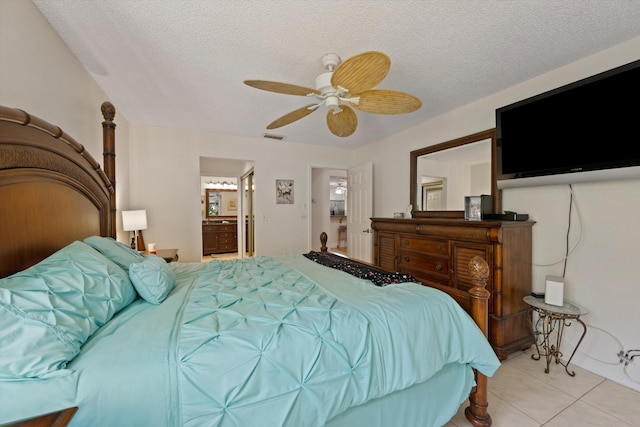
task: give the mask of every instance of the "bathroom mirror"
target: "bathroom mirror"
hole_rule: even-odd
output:
[[[464,218],[464,196],[492,195],[494,213],[501,213],[501,194],[496,182],[496,153],[495,128],[494,128],[410,152],[410,202],[413,207],[413,218]]]
[[[209,218],[217,217],[221,215],[221,205],[222,199],[221,192],[217,190],[206,189],[206,217]]]

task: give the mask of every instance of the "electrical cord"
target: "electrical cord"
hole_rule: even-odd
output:
[[[568,215],[568,221],[566,237],[565,253],[563,271],[562,276],[564,279],[566,271],[567,261],[569,252],[570,240],[571,220],[571,216],[573,204],[573,200],[574,196],[572,186],[573,185],[569,184],[570,194],[569,208]]]
[[[616,341],[620,349],[618,355],[624,355],[626,361],[623,367],[623,372],[629,380],[640,385],[640,380],[632,378],[628,370],[635,357],[640,357],[640,350],[628,350],[625,354],[623,345],[620,340],[610,333],[601,328],[596,327],[592,325],[585,324],[588,328],[600,331],[609,336]],[[621,359],[615,362],[610,362],[596,358],[582,351],[578,348],[576,352],[594,361],[607,365],[616,366],[623,363]],[[565,338],[563,341],[572,348],[575,348],[575,344]],[[639,352],[630,357],[629,354],[634,352]],[[536,327],[536,334],[541,334],[537,330],[537,324]]]
[[[610,333],[601,328],[596,327],[585,323],[588,329],[597,330],[605,334],[610,336],[614,340],[615,340],[618,345],[621,352],[623,351],[624,346],[620,340]],[[577,352],[592,360],[605,364],[610,365],[619,365],[620,363],[619,361],[611,362],[604,360],[599,359],[589,355],[589,354],[582,352],[578,347]],[[564,343],[565,342],[572,347],[575,347],[575,344],[568,340],[564,339]]]
[[[564,278],[564,272],[566,269],[566,261],[575,250],[578,246],[582,238],[582,223],[583,225],[582,215],[579,206],[575,197],[574,196],[573,189],[571,185],[569,185],[570,195],[569,214],[567,234],[567,244],[564,256],[558,260],[548,263],[543,264],[537,263],[533,263],[534,266],[542,267],[546,267],[556,265],[562,262],[565,262],[563,273]],[[574,245],[569,250],[569,236],[571,225],[571,219],[572,207],[575,207],[576,217],[577,215],[579,229],[578,230],[578,237]]]

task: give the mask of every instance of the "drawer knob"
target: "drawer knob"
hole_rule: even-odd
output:
[[[436,266],[436,270],[440,271],[441,269],[442,271],[442,266],[441,264],[437,264]]]
[[[437,244],[436,247],[436,248],[439,252],[442,248],[441,244]]]
[[[409,262],[410,261],[410,257],[409,256],[405,256],[404,258],[405,262]]]

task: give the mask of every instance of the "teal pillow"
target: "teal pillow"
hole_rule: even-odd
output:
[[[136,293],[125,271],[116,264],[85,243],[76,241],[30,268],[0,280],[0,318],[2,326],[0,332],[0,378],[17,378],[46,377],[56,370],[62,368],[79,353],[81,347],[91,335],[112,318],[115,313],[134,301]]]
[[[176,278],[173,271],[163,258],[150,254],[145,258],[143,262],[132,264],[129,269],[129,276],[135,288],[143,299],[150,303],[157,304],[162,302],[176,285]]]
[[[0,379],[5,380],[38,377],[45,377],[63,367],[76,356],[79,350],[75,344],[69,340],[61,329],[44,321],[34,318],[33,313],[26,312],[0,301],[0,324],[2,328],[0,335]]]
[[[132,263],[143,262],[144,256],[135,250],[124,244],[117,241],[110,237],[92,236],[85,239],[83,241],[117,264],[128,273],[129,267]]]

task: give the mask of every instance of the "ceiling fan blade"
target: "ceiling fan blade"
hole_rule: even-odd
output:
[[[271,81],[259,80],[245,80],[244,83],[249,86],[259,89],[278,93],[291,95],[306,96],[309,94],[319,94],[319,92],[315,89],[305,87],[286,83],[275,82]]]
[[[352,96],[371,89],[381,82],[385,77],[389,71],[391,63],[390,58],[382,52],[371,51],[362,53],[348,59],[340,64],[333,73],[331,80],[332,86],[337,89],[339,86],[348,90]]]
[[[268,125],[266,129],[273,129],[281,127],[287,125],[304,117],[310,114],[316,110],[316,108],[311,108],[317,106],[317,104],[311,104],[293,111],[277,119]]]
[[[327,112],[327,116],[326,118],[328,127],[333,134],[339,137],[347,137],[353,134],[357,127],[357,117],[355,112],[350,108],[344,105],[340,106],[342,111],[334,114],[333,110],[331,109]]]
[[[390,90],[376,89],[363,92],[359,94],[360,100],[358,104],[351,104],[357,109],[365,112],[379,114],[403,114],[412,112],[417,110],[422,107],[422,102],[416,97],[403,92]]]

